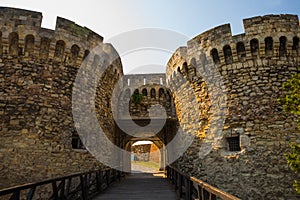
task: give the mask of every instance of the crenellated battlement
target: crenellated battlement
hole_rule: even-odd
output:
[[[32,60],[43,63],[52,61],[61,62],[68,65],[80,66],[83,60],[90,52],[96,46],[103,43],[103,37],[89,29],[76,24],[75,22],[57,16],[55,31],[41,27],[42,18],[42,14],[43,13],[14,8],[0,7],[0,56],[3,57],[22,58],[22,60]]]
[[[298,62],[299,55],[300,51],[299,46],[299,40],[300,36],[299,29],[299,20],[297,15],[269,15],[250,18],[243,20],[244,28],[245,32],[237,35],[232,35],[230,24],[226,24],[218,26],[200,34],[187,42],[187,52],[184,61],[179,62],[174,62],[178,52],[177,50],[169,60],[167,71],[167,77],[174,73],[170,71],[178,71],[178,67],[182,69],[182,64],[186,61],[189,68],[193,65],[192,61],[197,61],[197,67],[204,68],[215,66],[219,68],[220,72],[227,67],[229,67],[233,64],[246,64],[253,61],[258,62],[263,62],[267,60],[272,60],[272,62],[282,61],[283,62]],[[198,58],[194,56],[198,54]],[[176,63],[177,66],[172,66]]]

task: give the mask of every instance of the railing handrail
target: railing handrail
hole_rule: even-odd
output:
[[[110,184],[110,183],[121,177],[121,172],[117,170],[110,168],[104,168],[106,169],[93,170],[85,172],[72,174],[65,176],[49,179],[32,183],[28,183],[7,188],[1,189],[0,192],[0,196],[8,195],[9,194],[13,194],[13,196],[9,199],[20,199],[20,192],[24,190],[30,189],[29,193],[27,195],[27,199],[32,199],[33,196],[36,188],[40,186],[43,186],[48,184],[52,184],[53,194],[51,195],[58,195],[58,191],[61,190],[61,194],[59,195],[67,195],[72,192],[69,191],[70,183],[72,178],[80,177],[80,181],[82,193],[85,197],[83,197],[83,199],[87,199],[87,193],[88,188],[85,188],[88,186],[87,179],[89,175],[89,178],[92,174],[96,174],[97,189],[99,191],[101,191],[101,186],[97,183],[101,183],[98,181],[106,181],[102,183],[107,183],[107,188]],[[65,186],[65,182],[69,180],[69,184],[67,184],[68,189],[64,188]],[[60,181],[62,183],[58,186],[56,183]],[[104,180],[99,180],[103,178],[100,177],[106,177],[106,179]],[[111,179],[111,174],[113,177],[113,179]],[[72,191],[76,193],[77,190]],[[63,192],[67,190],[67,193]]]
[[[107,171],[112,169],[109,168],[104,168],[106,169],[93,170],[86,172],[81,173],[77,173],[61,177],[54,178],[45,180],[44,181],[40,181],[32,183],[28,183],[20,185],[10,187],[2,189],[0,189],[0,196],[3,195],[9,194],[15,191],[16,190],[24,190],[29,189],[36,186],[39,186],[52,183],[52,182],[65,180],[67,179],[76,177],[86,175],[92,173],[94,173],[102,171],[102,172]]]
[[[179,170],[172,166],[167,166],[167,168],[169,168],[175,171],[183,177],[184,177],[189,180],[196,184],[202,188],[203,188],[211,194],[215,195],[215,196],[225,200],[241,200],[241,199],[237,197],[219,189],[197,178],[184,173],[179,171]],[[170,173],[168,171],[167,169],[167,173]],[[169,176],[171,175],[167,174],[167,176]]]

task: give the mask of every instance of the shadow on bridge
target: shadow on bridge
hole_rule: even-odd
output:
[[[152,199],[162,200],[171,199],[169,200],[179,199],[174,190],[170,182],[165,178],[163,172],[153,173],[154,174],[148,173],[138,173],[139,171],[133,171],[136,173],[132,173],[124,179],[119,182],[115,183],[114,186],[105,191],[104,193],[94,198],[94,200],[120,199],[133,199],[154,200]]]

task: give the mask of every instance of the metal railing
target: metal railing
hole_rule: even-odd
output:
[[[4,189],[0,190],[0,199],[5,195],[11,195],[6,199],[13,200],[17,200],[24,199],[28,200],[37,199],[35,196],[36,190],[43,186],[50,185],[51,191],[52,194],[46,199],[57,200],[67,200],[71,199],[74,200],[78,199],[87,200],[100,193],[105,189],[110,186],[111,183],[121,178],[121,172],[113,169],[106,169],[102,170],[90,171],[89,172],[73,174],[68,176],[61,177],[47,180],[39,182],[26,184]]]
[[[196,178],[179,172],[178,170],[171,166],[167,166],[166,169],[167,177],[172,183],[175,187],[175,189],[180,197],[180,198],[184,197],[185,200],[214,200],[218,199],[227,200],[241,200],[241,199],[212,186],[207,183],[200,180]]]

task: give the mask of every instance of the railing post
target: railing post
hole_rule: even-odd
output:
[[[36,189],[35,185],[34,187],[31,188],[27,195],[26,200],[32,200],[33,197]]]
[[[52,182],[52,188],[53,192],[52,197],[54,199],[58,199],[58,191],[56,183],[56,181]]]
[[[182,189],[183,177],[180,173],[179,175],[179,187],[178,185],[179,191],[178,190],[179,194],[179,197],[182,197],[183,192]]]
[[[178,172],[174,170],[175,172],[174,183],[175,181],[175,190],[178,190],[178,175],[179,173]]]
[[[11,196],[9,200],[20,200],[20,190],[18,190],[14,192],[12,196]]]
[[[65,180],[62,180],[60,186],[61,184],[60,189],[60,199],[65,199],[64,192],[65,194]]]
[[[66,198],[68,198],[70,190],[72,178],[68,178],[66,186],[65,195]]]
[[[185,198],[186,200],[190,200],[192,199],[193,191],[193,182],[188,178],[190,177],[185,177]]]
[[[87,195],[86,186],[85,188],[86,185],[85,183],[85,179],[82,174],[80,177],[81,186],[82,196],[83,200],[87,200]]]

